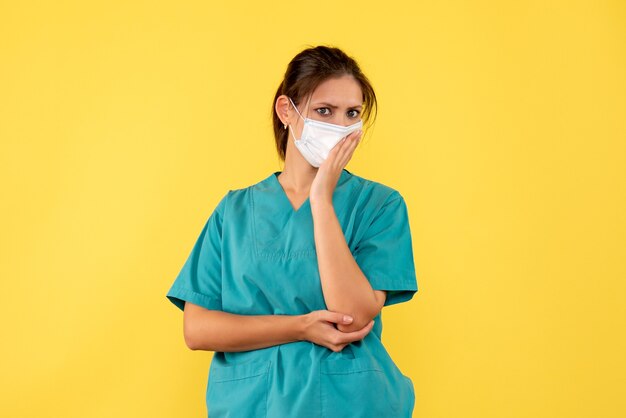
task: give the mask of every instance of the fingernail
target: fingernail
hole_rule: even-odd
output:
[[[345,315],[344,314],[343,321],[346,322],[350,322],[354,319],[352,317]]]

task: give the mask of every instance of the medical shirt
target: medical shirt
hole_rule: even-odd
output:
[[[187,259],[166,296],[175,305],[183,311],[185,301],[210,309],[243,315],[300,315],[327,308],[320,281],[314,237],[313,219],[308,198],[297,210],[293,208],[277,177],[280,172],[274,172],[263,180],[246,188],[230,190],[223,196],[206,222]],[[371,331],[361,340],[353,342],[338,353],[309,341],[298,341],[242,352],[215,352],[209,368],[206,396],[208,418],[239,417],[357,418],[410,417],[416,400],[412,380],[400,371],[382,344],[382,320],[379,314]],[[333,195],[333,206],[352,255],[373,288],[387,291],[385,306],[409,301],[417,290],[411,236],[406,203],[400,193],[389,186],[361,177],[343,169]]]

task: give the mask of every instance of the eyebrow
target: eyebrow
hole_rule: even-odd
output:
[[[333,105],[329,103],[321,102],[313,104],[316,105],[325,105],[329,107],[335,109],[339,107],[334,105]],[[349,107],[349,109],[360,108],[362,108],[362,105],[359,105],[355,106]]]

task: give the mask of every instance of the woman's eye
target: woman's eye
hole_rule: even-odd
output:
[[[329,108],[325,107],[321,108],[316,109],[316,111],[321,115],[326,116],[330,115]],[[360,115],[360,111],[356,110],[352,109],[354,110],[349,110],[348,113],[349,114],[351,118],[355,118],[359,116]]]

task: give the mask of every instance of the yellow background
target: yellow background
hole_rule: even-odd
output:
[[[164,297],[216,203],[228,189],[246,187],[281,169],[274,147],[270,119],[273,95],[291,57],[309,45],[326,44],[340,47],[357,59],[379,95],[380,115],[346,168],[357,174],[400,190],[409,206],[419,290],[410,303],[385,308],[383,340],[400,369],[414,381],[416,392],[415,418],[625,417],[626,242],[626,3],[622,1],[502,1],[253,2],[3,1],[0,5],[0,138],[2,331],[0,384],[2,417],[205,417],[204,393],[211,352],[187,350],[182,337],[182,313]]]

